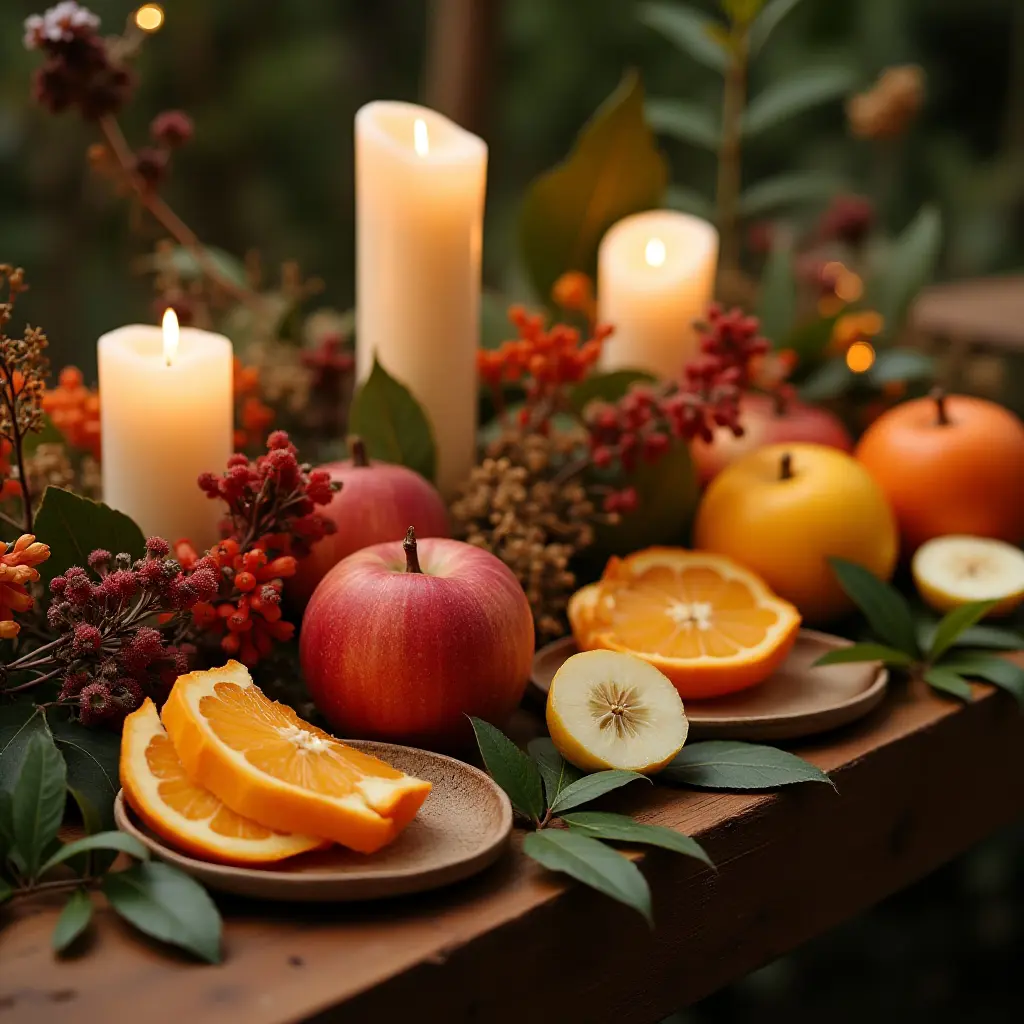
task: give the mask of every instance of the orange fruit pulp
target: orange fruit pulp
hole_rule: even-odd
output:
[[[141,707],[126,718],[123,730],[120,760],[120,777],[126,800],[150,830],[180,849],[203,859],[232,864],[253,864],[273,862],[328,845],[319,838],[275,832],[228,809],[217,797],[189,780],[161,723],[155,705],[147,698]]]
[[[163,722],[188,775],[215,794],[233,811],[275,829],[323,836],[359,852],[372,853],[392,841],[413,818],[431,790],[430,783],[404,774],[381,760],[338,741],[324,731],[300,719],[291,708],[268,699],[252,682],[245,667],[231,660],[222,668],[179,676],[163,710]]]
[[[577,644],[586,651],[601,648],[634,654],[657,668],[671,680],[684,699],[709,698],[741,690],[762,682],[783,663],[796,639],[801,620],[797,608],[773,594],[760,578],[726,557],[705,552],[668,548],[652,548],[609,562],[600,581],[578,593],[570,603],[569,614]]]

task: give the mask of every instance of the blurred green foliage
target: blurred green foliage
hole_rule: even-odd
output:
[[[141,142],[153,113],[178,106],[195,117],[197,138],[177,159],[167,198],[205,240],[236,254],[257,247],[269,268],[290,257],[327,282],[327,301],[348,309],[354,293],[352,117],[370,98],[420,98],[427,42],[428,0],[216,0],[166,0],[167,24],[147,44],[140,66],[142,85],[122,121],[132,141]],[[925,200],[939,206],[946,226],[942,274],[964,276],[1019,267],[1024,249],[1024,112],[1010,109],[1010,95],[1024,105],[1024,88],[1011,89],[1011,77],[1022,74],[1024,29],[1019,0],[803,0],[777,27],[753,70],[752,92],[803,67],[807,61],[850,69],[858,86],[868,85],[886,64],[920,62],[928,75],[928,102],[909,137],[883,154],[847,135],[840,103],[805,111],[751,140],[743,164],[749,183],[785,172],[830,173],[880,200],[890,230],[904,227]],[[92,133],[70,115],[52,117],[29,100],[30,76],[38,57],[22,50],[21,20],[45,5],[41,0],[4,0],[0,36],[0,259],[25,265],[34,289],[24,299],[24,314],[48,328],[56,362],[78,361],[91,375],[97,334],[135,318],[153,319],[148,284],[133,273],[133,264],[149,247],[132,228],[130,210],[87,172],[83,155]],[[490,147],[485,273],[489,284],[513,296],[524,292],[513,258],[518,209],[529,180],[565,157],[580,127],[632,66],[641,70],[650,96],[680,98],[714,108],[721,81],[644,23],[634,0],[504,0],[485,135]],[[674,183],[713,195],[714,157],[703,148],[663,137]],[[117,31],[134,6],[119,0],[91,0],[107,31]]]

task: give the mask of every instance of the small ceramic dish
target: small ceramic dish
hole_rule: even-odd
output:
[[[805,629],[800,631],[791,653],[781,668],[761,684],[731,695],[705,700],[683,700],[692,738],[723,738],[749,740],[775,740],[792,739],[824,732],[855,720],[867,714],[883,699],[888,679],[887,670],[879,663],[852,663],[814,668],[813,663],[830,650],[850,645],[850,640]],[[545,700],[552,678],[564,661],[578,650],[573,638],[568,637],[541,648],[534,658],[531,688],[536,699]]]
[[[179,851],[149,830],[128,806],[121,791],[115,801],[115,817],[119,828],[140,840],[156,857],[180,868],[212,889],[259,899],[285,901],[359,901],[402,895],[442,887],[473,875],[495,862],[506,849],[512,828],[513,813],[508,798],[486,773],[451,757],[408,747],[375,742],[349,741],[353,745],[387,761],[399,770],[430,781],[434,787],[417,816],[393,843],[372,855],[362,855],[335,845],[327,850],[308,853],[265,868],[229,866],[204,861]]]

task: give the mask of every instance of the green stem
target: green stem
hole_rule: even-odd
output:
[[[734,281],[739,269],[740,239],[739,230],[739,199],[741,183],[741,143],[742,121],[746,100],[748,45],[746,28],[736,28],[733,32],[728,64],[725,74],[722,115],[722,131],[719,145],[716,196],[718,229],[720,236],[719,289],[723,282]]]

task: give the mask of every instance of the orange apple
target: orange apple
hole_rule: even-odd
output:
[[[827,560],[832,555],[860,564],[882,579],[891,577],[898,557],[898,536],[895,518],[882,490],[865,469],[849,455],[831,447],[806,443],[773,445],[753,451],[722,470],[709,485],[696,515],[695,544],[698,548],[727,555],[761,576],[775,593],[796,605],[806,623],[824,624],[852,610],[852,604],[841,589]]]
[[[308,556],[299,560],[296,574],[286,582],[286,597],[298,607],[303,607],[324,575],[342,559],[360,549],[402,537],[411,523],[421,538],[450,536],[450,527],[446,506],[439,493],[424,477],[407,467],[378,461],[370,462],[362,442],[356,438],[351,445],[352,459],[321,466],[343,485],[321,514],[334,521],[337,530],[316,543]]]
[[[472,738],[467,714],[501,725],[521,700],[530,673],[534,650],[534,626],[527,597],[510,569],[489,551],[455,540],[430,538],[418,542],[411,527],[405,540],[373,546],[349,556],[332,569],[317,588],[307,608],[301,629],[300,654],[303,675],[315,704],[341,736],[377,738],[439,749],[461,748]]]
[[[954,533],[991,538],[1016,544],[1024,538],[1024,423],[1008,409],[980,398],[934,392],[931,396],[903,403],[880,415],[865,432],[856,448],[856,457],[879,483],[896,512],[907,556],[929,539]]]
[[[691,442],[691,450],[702,484],[706,484],[723,468],[749,452],[766,445],[785,442],[809,442],[827,445],[848,452],[853,451],[853,440],[840,419],[828,410],[792,399],[786,399],[755,393],[745,393],[740,400],[740,421],[745,433],[737,438],[728,427],[715,427],[713,442],[706,442],[699,438]]]

